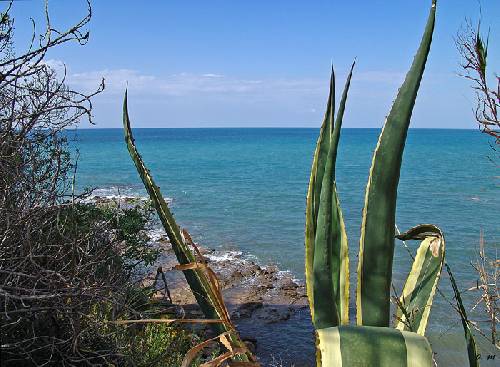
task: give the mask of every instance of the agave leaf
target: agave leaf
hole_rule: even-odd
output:
[[[402,367],[433,367],[432,356],[432,351],[426,338],[415,333],[382,327],[339,326],[318,330],[322,360],[322,367],[344,367],[367,366]]]
[[[396,314],[396,323],[395,327],[400,330],[412,331],[424,336],[434,295],[436,291],[444,260],[445,252],[445,239],[440,229],[433,225],[419,225],[400,235],[396,236],[399,240],[422,240],[418,250],[410,272],[405,283]]]
[[[340,244],[338,254],[340,263],[339,286],[339,290],[337,296],[337,303],[340,314],[341,324],[345,325],[349,323],[349,290],[350,282],[348,244],[348,240],[345,225],[336,187],[335,176],[335,166],[334,169],[333,175],[334,179],[333,192],[335,199],[333,203],[332,211],[337,211],[337,213],[340,229]],[[353,71],[355,64],[355,60],[351,67],[346,81],[336,117],[332,140],[335,145],[334,161],[336,159],[338,142],[340,138],[340,132],[342,124],[348,93],[350,86]]]
[[[184,241],[179,228],[164,199],[157,185],[155,184],[136,147],[130,126],[127,104],[127,93],[126,91],[123,108],[123,119],[125,134],[125,140],[131,157],[135,164],[139,174],[156,209],[160,219],[171,242],[177,258],[180,264],[194,263],[196,259]],[[209,300],[209,287],[201,280],[199,274],[194,270],[190,269],[183,272],[206,317],[212,319],[221,318]]]
[[[333,107],[332,102],[335,98],[335,76],[332,68],[330,83],[330,89],[325,116],[321,127],[319,136],[316,147],[312,165],[310,179],[306,201],[306,215],[305,238],[305,267],[306,289],[310,305],[311,315],[314,321],[314,313],[313,270],[314,247],[316,232],[316,224],[319,205],[319,198],[321,191],[321,186],[328,152],[330,143],[330,134],[332,121],[330,112]]]
[[[397,189],[404,146],[412,112],[430,48],[434,26],[436,2],[433,1],[423,36],[418,50],[411,67],[399,91],[379,137],[378,143],[373,158],[365,196],[365,203],[363,211],[359,253],[357,295],[357,325],[380,326],[389,326],[390,318],[390,289],[392,277],[392,266],[394,251],[395,217]]]
[[[228,332],[233,343],[244,348],[244,344],[240,339],[231,322],[214,274],[204,263],[199,263],[189,247],[193,245],[187,231],[181,232],[161,193],[159,188],[155,183],[149,171],[145,165],[135,145],[130,125],[127,104],[127,92],[125,92],[123,108],[123,121],[126,146],[157,212],[172,245],[173,249],[180,264],[185,266],[183,272],[199,306],[207,319],[221,319],[222,323],[211,323],[212,327],[217,334]],[[245,361],[254,359],[250,352],[246,354],[236,356],[236,360]]]
[[[450,278],[456,301],[459,315],[461,319],[466,341],[468,354],[469,363],[470,367],[479,367],[480,365],[479,358],[480,360],[480,355],[478,352],[474,336],[470,327],[469,322],[465,308],[462,302],[461,295],[450,267],[446,262],[445,266]]]
[[[330,142],[324,170],[319,198],[319,205],[316,222],[316,227],[314,243],[313,274],[314,324],[317,329],[340,325],[340,310],[337,303],[338,287],[339,283],[338,278],[340,270],[340,260],[336,249],[340,247],[340,228],[338,214],[338,210],[332,210],[333,203],[334,173],[336,145],[332,140],[333,136],[333,123],[330,122],[329,128],[325,133],[330,135]],[[330,115],[327,120],[334,121],[334,93],[330,93],[329,109]],[[332,68],[332,81],[334,82],[334,74]],[[334,84],[331,88],[335,89]]]
[[[342,120],[352,75],[353,63],[344,89],[335,123],[332,125],[334,106],[334,75],[333,68],[330,86],[330,92],[326,115],[321,131],[313,163],[306,212],[306,267],[308,292],[313,320],[317,328],[335,326],[341,323],[348,323],[349,287],[349,276],[347,238],[335,183],[335,164]],[[321,176],[321,185],[317,184]]]

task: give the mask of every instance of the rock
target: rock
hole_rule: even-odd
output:
[[[256,302],[247,302],[240,305],[238,307],[232,314],[231,316],[236,319],[240,318],[247,318],[251,317],[254,311],[263,307],[263,303],[258,301]]]
[[[243,275],[241,271],[237,270],[236,270],[232,272],[231,277],[232,280],[239,280],[243,278]]]
[[[248,349],[252,354],[256,354],[257,343],[257,339],[256,339],[252,337],[243,337],[242,340],[245,344]]]
[[[273,274],[278,272],[279,270],[277,266],[275,265],[269,265],[265,267],[263,271],[264,274]]]
[[[167,235],[162,235],[158,238],[157,242],[164,244],[169,243],[170,243],[169,239]]]
[[[206,248],[199,246],[198,247],[198,248],[201,254],[203,255],[212,253],[215,251],[212,249]]]
[[[264,321],[266,323],[275,323],[288,320],[291,316],[293,309],[292,309],[288,307],[287,308],[281,307],[280,308],[272,307],[273,308],[268,308],[262,309],[258,317]]]
[[[281,289],[286,290],[294,290],[298,288],[299,286],[299,285],[295,283],[292,279],[288,278],[284,278],[280,285],[280,287]]]
[[[255,264],[252,264],[245,267],[241,270],[242,275],[245,277],[252,277],[257,275],[261,270],[260,266],[259,266]]]

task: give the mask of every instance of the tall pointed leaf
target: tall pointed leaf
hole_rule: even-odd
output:
[[[348,242],[346,230],[342,212],[336,188],[335,173],[335,166],[334,168],[333,176],[334,178],[333,193],[335,200],[332,204],[332,211],[338,211],[337,215],[340,229],[340,244],[338,254],[340,263],[339,286],[339,290],[337,296],[337,302],[340,314],[341,324],[345,325],[349,323],[349,292],[350,280],[349,265]],[[337,148],[340,138],[340,132],[342,123],[353,71],[355,64],[355,60],[351,67],[346,81],[336,117],[332,140]],[[334,159],[336,162],[337,149],[335,149],[334,155]]]
[[[326,116],[321,130],[315,155],[308,194],[306,220],[306,265],[308,292],[313,320],[317,328],[333,326],[348,323],[349,289],[349,278],[347,237],[335,185],[335,164],[342,121],[352,74],[353,64],[348,77],[341,100],[335,124],[332,125],[334,105],[334,74],[332,69],[329,99]],[[317,182],[322,175],[321,186]],[[326,151],[327,155],[321,154]]]
[[[397,189],[404,146],[412,112],[430,48],[434,26],[436,2],[432,1],[432,5],[421,43],[414,60],[383,127],[373,158],[366,190],[361,232],[358,269],[357,300],[357,325],[380,326],[389,326],[390,318],[390,290],[392,275],[392,266],[394,251],[395,217]]]
[[[334,249],[335,245],[340,242],[340,229],[338,217],[338,211],[332,210],[333,198],[333,175],[335,162],[336,142],[332,142],[333,132],[334,108],[334,93],[330,93],[330,115],[328,119],[330,122],[329,128],[325,133],[330,136],[330,141],[321,185],[321,189],[319,197],[319,204],[316,222],[316,229],[314,243],[313,274],[314,324],[317,329],[340,325],[340,311],[337,303],[338,287],[338,276],[340,269],[340,264],[338,255]],[[333,73],[332,69],[332,80],[334,80]]]
[[[183,268],[184,275],[202,311],[207,319],[220,319],[224,322],[211,324],[212,328],[219,334],[227,332],[230,336],[231,341],[240,348],[246,347],[239,337],[231,322],[225,305],[211,270],[198,263],[196,258],[188,246],[191,241],[187,232],[181,232],[162,195],[159,188],[155,183],[149,171],[145,165],[135,145],[130,125],[127,104],[127,93],[126,91],[123,106],[123,123],[127,148],[140,176],[157,212],[179,262]],[[253,356],[245,349],[246,353],[233,357],[237,360],[245,362],[253,360]]]
[[[475,338],[470,327],[468,317],[464,306],[462,302],[461,295],[450,267],[446,262],[445,264],[446,270],[447,270],[454,293],[458,312],[461,319],[465,337],[466,341],[469,363],[470,367],[479,367],[480,365],[479,358],[480,360],[480,355],[477,349]]]
[[[399,302],[399,306],[396,312],[396,323],[395,327],[400,330],[412,331],[424,336],[433,300],[441,273],[445,254],[445,239],[440,229],[433,225],[419,225],[396,237],[401,240],[422,240],[418,250],[410,272],[405,283]]]
[[[321,189],[325,166],[330,144],[330,136],[332,120],[331,119],[332,102],[335,98],[335,76],[332,68],[330,83],[330,89],[325,116],[321,128],[313,160],[306,202],[306,216],[305,239],[305,266],[306,288],[310,306],[311,314],[314,321],[314,304],[313,287],[314,282],[313,269],[314,247],[316,232],[316,223],[318,212]]]

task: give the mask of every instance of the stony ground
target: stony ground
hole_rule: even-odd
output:
[[[287,366],[302,367],[315,365],[314,332],[311,322],[308,303],[304,285],[295,279],[290,272],[282,271],[274,264],[263,265],[236,251],[227,251],[206,248],[198,244],[199,249],[208,264],[216,274],[222,288],[222,292],[232,320],[242,338],[256,355],[263,366]],[[150,234],[151,245],[160,249],[161,255],[159,261],[145,272],[143,282],[150,286],[158,275],[157,269],[161,268],[166,279],[174,307],[186,318],[204,318],[181,271],[172,270],[178,263],[168,238],[164,233],[153,231]],[[101,205],[118,204],[123,208],[145,204],[145,199],[129,197],[111,198],[93,196],[88,201]],[[166,300],[163,282],[159,276],[156,284],[158,299],[162,303]]]
[[[255,352],[265,366],[312,366],[314,355],[314,340],[306,294],[304,285],[294,279],[291,273],[280,271],[276,265],[262,266],[238,253],[231,251],[221,251],[200,247],[200,251],[212,269],[216,273],[222,288],[222,292],[232,319],[242,337]],[[182,307],[189,317],[203,317],[181,271],[171,270],[178,263],[167,237],[161,236],[154,241],[162,249],[162,255],[158,264],[165,274],[173,303]],[[152,283],[158,273],[154,269],[146,278],[146,282]],[[157,285],[160,294],[164,295],[162,282],[158,280]]]

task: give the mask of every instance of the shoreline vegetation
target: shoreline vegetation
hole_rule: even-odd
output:
[[[232,319],[248,347],[259,359],[263,366],[285,366],[302,367],[311,366],[315,364],[314,337],[314,330],[309,310],[304,281],[296,278],[295,274],[272,263],[264,264],[250,254],[242,252],[235,248],[230,249],[207,247],[197,244],[202,255],[215,272],[221,284],[222,292]],[[150,223],[144,233],[148,236],[148,246],[160,254],[154,263],[141,269],[137,279],[142,286],[152,289],[151,298],[153,304],[162,305],[171,317],[191,318],[196,319],[203,318],[203,314],[181,272],[174,269],[177,261],[166,233],[158,227],[158,221],[149,217]],[[438,366],[468,366],[462,328],[457,324],[445,334],[441,332],[432,332],[428,337],[435,353],[435,358]],[[120,208],[143,208],[148,206],[148,199],[143,197],[119,195],[92,196],[84,201],[88,204],[103,207],[110,206]],[[197,342],[214,336],[207,324],[180,326],[187,334],[180,334],[184,337],[191,334]],[[479,339],[483,355],[480,360],[487,366],[494,362],[496,352],[485,340]],[[220,350],[212,347],[200,354],[200,361],[211,359]],[[160,266],[173,302],[169,303],[162,277],[157,271]],[[179,364],[183,356],[180,352]]]
[[[196,244],[205,260],[214,271],[219,281],[230,316],[248,347],[254,353],[258,350],[259,360],[264,366],[283,360],[296,366],[308,366],[314,362],[314,335],[309,313],[304,283],[294,278],[292,273],[280,269],[274,264],[262,265],[258,260],[247,256],[239,251],[208,248]],[[148,267],[141,277],[141,283],[147,287],[154,287],[155,293],[152,298],[153,302],[166,302],[170,293],[175,314],[188,319],[203,319],[203,314],[181,272],[174,269],[178,262],[166,233],[152,226],[148,233],[150,246],[158,251],[160,255],[155,263]],[[87,201],[98,206],[141,207],[147,205],[147,199],[123,196],[111,198],[94,197]],[[288,344],[279,338],[283,328],[294,334],[294,338],[287,339]],[[207,325],[200,324],[194,327],[195,331],[211,334]],[[162,277],[164,276],[168,287],[167,294]],[[301,332],[296,332],[297,327],[303,328]],[[305,347],[304,343],[311,344],[310,348]]]
[[[352,366],[383,361],[396,366],[430,366],[435,359],[446,365],[446,357],[435,356],[424,334],[431,305],[444,261],[444,235],[433,225],[420,225],[395,238],[423,240],[401,297],[391,297],[395,204],[401,159],[410,118],[431,43],[436,5],[433,0],[423,40],[414,62],[384,126],[374,156],[367,187],[361,237],[356,305],[349,299],[349,265],[346,232],[336,191],[335,160],[353,64],[335,119],[335,76],[332,68],[329,103],[314,158],[306,209],[306,283],[296,280],[293,274],[272,264],[265,265],[242,252],[202,247],[193,241],[187,230],[178,226],[168,205],[136,148],[127,111],[127,91],[122,109],[126,145],[150,199],[123,197],[117,199],[92,196],[90,190],[76,195],[79,159],[73,160],[66,131],[75,128],[84,120],[92,124],[93,112],[92,99],[105,89],[104,79],[93,91],[85,93],[70,88],[66,83],[66,70],[61,76],[44,61],[50,49],[69,42],[85,46],[90,36],[86,29],[93,13],[89,2],[86,15],[67,31],[52,28],[46,1],[45,32],[39,35],[34,27],[32,40],[25,53],[16,54],[10,1],[0,18],[0,200],[0,317],[2,366],[166,366],[198,367],[323,366]],[[449,267],[445,264],[452,283],[457,308],[465,334],[470,366],[478,366],[478,355],[470,323]],[[357,326],[350,325],[349,311],[357,310]],[[397,328],[390,328],[393,306]],[[165,231],[158,231],[159,221]]]

